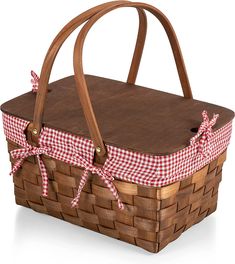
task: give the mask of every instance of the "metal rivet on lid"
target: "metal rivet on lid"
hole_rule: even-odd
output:
[[[101,153],[101,149],[98,145],[98,147],[96,147],[96,151],[97,153]]]
[[[32,130],[32,134],[35,135],[37,135],[38,132],[36,128]]]

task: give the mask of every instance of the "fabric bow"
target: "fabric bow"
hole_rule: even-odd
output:
[[[77,206],[79,202],[80,198],[81,192],[86,183],[88,179],[89,173],[90,172],[93,174],[97,174],[103,181],[116,199],[117,200],[119,209],[123,210],[124,206],[119,196],[116,188],[114,184],[113,183],[114,178],[112,176],[105,166],[101,168],[93,165],[79,155],[76,154],[76,157],[79,159],[80,163],[85,169],[81,177],[76,197],[71,201],[72,207],[73,207]]]
[[[32,77],[31,82],[32,86],[32,90],[35,94],[38,90],[39,82],[39,78],[37,74],[33,71],[31,71],[31,75]]]
[[[209,155],[211,155],[212,151],[211,146],[211,139],[213,135],[212,128],[216,123],[217,120],[219,116],[219,114],[213,114],[213,117],[210,121],[209,119],[207,111],[204,110],[202,113],[203,121],[200,126],[197,133],[194,137],[191,138],[190,143],[191,146],[195,144],[197,139],[201,136],[198,147],[198,153],[204,156]],[[205,150],[207,150],[206,152],[205,154]]]
[[[10,153],[13,159],[18,159],[14,165],[11,171],[10,175],[13,175],[21,166],[26,158],[30,156],[36,156],[38,161],[40,171],[42,178],[42,196],[45,196],[45,198],[48,194],[48,177],[47,173],[46,168],[42,160],[40,155],[44,154],[47,155],[49,154],[50,150],[49,148],[43,147],[37,147],[29,145],[27,147],[19,149],[12,150]]]

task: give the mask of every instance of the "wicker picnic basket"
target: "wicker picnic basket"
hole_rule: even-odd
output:
[[[8,142],[15,192],[16,203],[31,208],[36,211],[47,214],[138,246],[152,252],[158,252],[170,242],[177,238],[186,230],[216,210],[219,184],[221,180],[222,167],[226,157],[226,150],[229,143],[234,113],[226,108],[192,99],[191,90],[179,45],[173,29],[166,17],[156,8],[147,4],[124,1],[114,1],[97,6],[76,17],[63,28],[52,43],[45,58],[40,78],[32,71],[33,91],[24,94],[2,105],[4,130]],[[83,75],[82,53],[85,37],[95,22],[105,14],[120,7],[136,7],[139,17],[139,28],[136,45],[127,82],[126,83],[89,75]],[[147,23],[145,10],[153,14],[162,24],[170,41],[183,91],[185,97],[182,97],[135,85],[136,78],[145,41]],[[86,21],[78,36],[74,50],[74,76],[70,76],[49,84],[49,79],[54,60],[60,48],[69,35]]]

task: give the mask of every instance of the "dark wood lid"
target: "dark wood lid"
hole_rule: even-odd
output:
[[[234,115],[233,111],[227,109],[219,106],[195,100],[182,98],[183,97],[135,85],[126,84],[122,82],[94,76],[86,75],[88,85],[92,102],[99,126],[105,143],[122,148],[150,154],[160,155],[164,155],[175,152],[189,145],[190,138],[196,134],[190,130],[199,126],[202,120],[201,114],[203,110],[207,110],[210,117],[215,113],[221,114],[214,128],[214,131],[220,128],[233,119]],[[75,87],[74,77],[70,76],[52,83],[49,86],[50,91],[47,96],[43,122],[45,126],[57,129],[90,138],[84,116]],[[5,103],[1,106],[1,110],[6,113],[31,121],[32,121],[36,94],[29,92],[11,100]]]

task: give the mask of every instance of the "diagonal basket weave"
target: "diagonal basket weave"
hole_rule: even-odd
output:
[[[220,106],[193,100],[190,86],[179,45],[172,26],[165,16],[156,8],[147,4],[124,1],[115,1],[100,5],[85,12],[68,23],[57,36],[49,49],[42,68],[40,78],[32,71],[33,91],[18,97],[2,105],[4,130],[7,140],[12,170],[16,203],[42,213],[50,215],[141,247],[151,252],[157,252],[164,248],[167,244],[176,239],[186,230],[216,210],[219,184],[222,176],[222,169],[231,135],[233,112]],[[120,82],[90,75],[84,76],[82,62],[82,50],[86,35],[94,23],[105,14],[119,7],[135,7],[139,15],[139,31],[127,83]],[[173,52],[185,98],[134,85],[145,42],[147,21],[144,9],[151,12],[162,24],[168,36]],[[53,63],[62,44],[73,31],[88,20],[79,33],[74,50],[74,65],[75,75],[48,84]],[[76,101],[76,88],[81,102]],[[213,113],[217,113],[211,120],[208,117]],[[97,118],[94,113],[92,103],[95,110]]]

